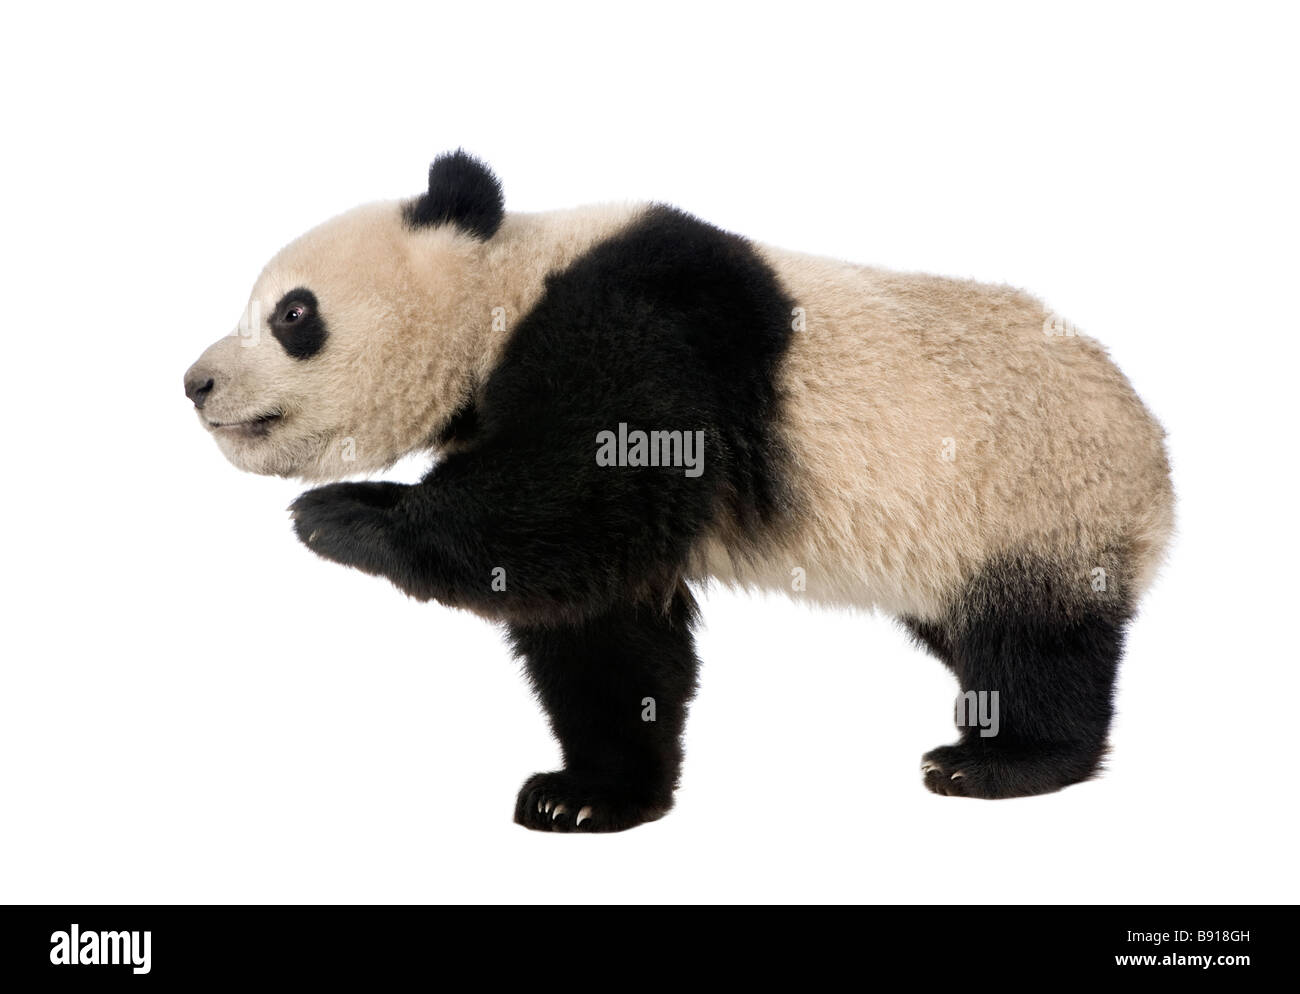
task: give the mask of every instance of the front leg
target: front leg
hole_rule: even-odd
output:
[[[401,519],[400,505],[412,487],[389,482],[364,482],[360,483],[336,483],[309,490],[298,497],[289,507],[296,535],[307,547],[323,558],[375,575],[388,577],[401,586],[399,579],[408,579],[411,572],[408,553],[396,539],[396,527]]]
[[[387,578],[411,597],[467,608],[490,617],[524,624],[581,619],[617,603],[673,588],[690,544],[712,507],[710,480],[686,477],[679,469],[599,469],[586,442],[559,459],[550,440],[530,445],[488,447],[447,457],[418,485],[340,482],[306,492],[292,506],[295,530],[305,545],[324,558]]]
[[[517,793],[515,822],[531,829],[562,832],[617,832],[660,817],[672,806],[682,758],[682,738],[689,701],[695,694],[698,664],[692,633],[697,609],[686,587],[650,603],[620,605],[574,624],[510,625],[508,630],[563,751],[563,769],[533,775]]]
[[[475,609],[488,614],[501,614],[520,594],[508,586],[511,579],[518,588],[519,563],[533,561],[538,574],[563,568],[557,562],[543,563],[529,553],[523,538],[491,543],[490,534],[540,537],[545,526],[493,492],[494,475],[472,472],[465,476],[435,472],[418,485],[375,482],[329,484],[303,493],[290,506],[294,529],[301,542],[322,558],[387,579],[411,597]]]

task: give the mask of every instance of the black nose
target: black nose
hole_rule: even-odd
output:
[[[191,370],[186,375],[184,383],[186,396],[192,401],[197,409],[202,409],[214,385],[214,379],[205,370]]]

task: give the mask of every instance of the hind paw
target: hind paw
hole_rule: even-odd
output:
[[[1039,751],[1008,752],[992,747],[981,748],[961,744],[934,749],[923,756],[921,768],[925,787],[938,795],[973,797],[992,799],[1033,795],[1052,792],[1089,778],[1096,770],[1100,750],[1085,750],[1047,747]]]

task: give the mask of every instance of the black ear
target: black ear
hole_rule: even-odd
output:
[[[486,240],[496,232],[504,217],[504,198],[500,182],[488,166],[461,149],[438,156],[430,166],[428,192],[404,208],[406,223],[414,228],[452,223],[479,239]]]

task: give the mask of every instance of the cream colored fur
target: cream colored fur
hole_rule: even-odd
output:
[[[697,544],[687,575],[743,587],[782,590],[817,602],[872,607],[923,618],[940,616],[956,586],[994,556],[1011,553],[1047,556],[1084,585],[1099,567],[1134,596],[1149,583],[1171,530],[1173,501],[1161,430],[1099,345],[1088,338],[1044,333],[1051,316],[1037,301],[1011,288],[889,272],[768,248],[759,249],[804,314],[779,376],[781,430],[789,452],[795,509],[765,535],[746,535],[726,520]],[[268,265],[252,291],[260,315],[254,336],[224,338],[203,355],[220,382],[203,414],[214,420],[240,420],[278,409],[285,417],[268,439],[217,438],[227,456],[241,468],[317,480],[382,469],[409,452],[428,447],[445,422],[488,376],[514,326],[542,294],[544,278],[631,222],[641,206],[605,206],[542,214],[511,214],[486,244],[446,227],[412,232],[403,225],[398,202],[361,207],[326,223],[285,248]],[[329,328],[328,348],[306,363],[289,358],[270,334],[265,320],[282,294],[300,285],[316,292]]]
[[[408,453],[426,446],[493,367],[512,327],[542,293],[545,274],[565,265],[603,238],[626,226],[639,208],[634,205],[603,205],[547,214],[510,214],[488,244],[446,227],[413,231],[403,224],[399,201],[362,206],[322,224],[286,247],[268,263],[254,287],[240,327],[206,351],[197,364],[210,370],[218,382],[200,420],[235,422],[277,409],[285,418],[267,439],[248,439],[219,431],[215,433],[223,453],[240,469],[320,481],[383,469]],[[270,333],[268,318],[282,295],[299,286],[314,290],[330,331],[327,348],[307,362],[291,359]]]
[[[923,275],[894,273],[764,247],[762,252],[804,314],[781,375],[782,418],[801,506],[791,525],[755,544],[736,541],[728,529],[700,544],[696,572],[739,586],[794,591],[796,567],[811,601],[878,608],[920,618],[941,617],[955,586],[998,554],[1039,554],[1059,564],[1086,591],[1102,568],[1112,594],[1121,583],[1134,598],[1151,580],[1171,531],[1173,501],[1162,431],[1099,345],[1087,337],[1044,333],[1062,326],[1037,300],[1011,288]]]

